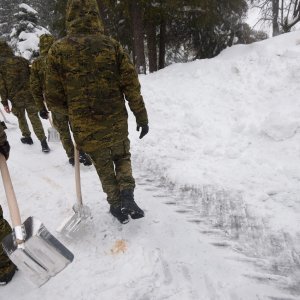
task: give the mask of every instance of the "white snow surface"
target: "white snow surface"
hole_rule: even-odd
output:
[[[24,10],[28,12],[36,15],[37,14],[39,13],[30,6],[25,3],[21,3],[19,6],[19,8],[23,8]]]
[[[70,213],[75,198],[74,173],[60,144],[50,143],[51,153],[43,154],[34,135],[34,146],[23,146],[19,141],[20,133],[16,125],[8,124],[7,134],[12,147],[9,165],[23,220],[31,215],[41,219],[49,230],[58,237],[75,255],[74,262],[38,290],[26,281],[25,274],[18,272],[11,284],[1,288],[0,299],[104,299],[145,300],[180,299],[207,300],[300,299],[300,134],[299,130],[300,122],[300,36],[298,31],[247,46],[234,46],[225,50],[216,58],[174,65],[153,74],[140,77],[150,122],[150,132],[143,140],[138,139],[134,118],[130,116],[130,134],[134,172],[137,184],[135,199],[145,211],[146,217],[121,226],[108,212],[108,207],[97,176],[93,167],[81,167],[83,201],[92,209],[93,221],[80,238],[70,240],[58,235],[55,230]],[[9,220],[4,191],[0,188],[0,199],[5,215]],[[10,122],[17,122],[12,115],[7,117]],[[46,130],[49,125],[43,121]]]

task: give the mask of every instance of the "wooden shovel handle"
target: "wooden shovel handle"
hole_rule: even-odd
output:
[[[52,115],[48,108],[45,100],[44,100],[44,104],[48,112],[48,117],[51,127],[55,128],[53,125]],[[45,99],[45,94],[43,94],[44,99]]]
[[[53,121],[51,116],[51,112],[49,112],[48,115],[48,117],[51,127],[55,128],[53,124]]]
[[[79,151],[76,147],[76,145],[74,145],[74,150],[75,172],[76,193],[77,198],[77,202],[78,206],[82,206],[83,204],[82,199],[81,186],[80,169],[79,155]]]
[[[1,154],[0,155],[0,166],[2,178],[6,195],[10,214],[12,222],[14,228],[17,226],[21,226],[22,223],[19,209],[17,201],[8,169],[5,157]]]

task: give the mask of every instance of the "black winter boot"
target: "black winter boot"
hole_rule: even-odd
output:
[[[83,163],[83,165],[88,166],[92,165],[92,162],[89,156],[85,153],[80,151],[79,155],[79,159],[80,163]]]
[[[139,207],[134,200],[134,198],[133,189],[126,189],[128,190],[123,190],[120,192],[121,206],[121,211],[126,214],[128,214],[130,215],[132,219],[138,219],[144,217],[144,211],[140,208]]]
[[[31,137],[30,136],[28,137],[21,137],[21,139],[20,139],[23,144],[27,144],[32,145],[33,143],[33,141]]]
[[[69,159],[69,163],[73,166],[75,165],[75,162],[74,157],[70,157]]]
[[[50,152],[50,149],[47,143],[46,138],[45,138],[41,141],[42,151],[46,153]]]
[[[129,222],[129,219],[128,214],[123,213],[121,210],[121,206],[115,206],[111,205],[110,208],[110,213],[119,220],[120,223],[125,224]]]

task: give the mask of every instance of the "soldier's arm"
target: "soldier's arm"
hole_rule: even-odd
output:
[[[120,80],[120,86],[121,90],[129,104],[129,106],[134,115],[135,115],[137,124],[141,126],[148,124],[148,118],[147,113],[141,92],[141,89],[137,73],[134,66],[131,62],[129,56],[125,52],[121,46],[121,45],[117,44],[117,58],[119,70]]]
[[[53,45],[49,52],[47,57],[46,72],[46,91],[45,91],[47,102],[48,107],[51,111],[60,113],[68,116],[67,98],[64,90],[62,77],[61,74],[60,59],[56,52],[56,50]]]
[[[0,92],[1,102],[3,105],[4,106],[8,106],[8,92],[6,87],[6,83],[4,77],[1,73],[0,71]]]
[[[36,105],[37,106],[39,111],[45,109],[43,91],[43,84],[40,79],[38,69],[38,62],[36,61],[37,62],[33,62],[30,74],[30,84],[31,92],[35,101]]]

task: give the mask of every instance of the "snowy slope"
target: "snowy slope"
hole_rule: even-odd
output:
[[[75,260],[70,266],[40,289],[33,288],[19,271],[11,285],[1,288],[0,299],[120,299],[144,300],[179,299],[208,300],[299,299],[300,208],[298,195],[300,174],[300,134],[298,133],[300,109],[297,99],[299,94],[300,46],[297,32],[248,46],[236,46],[226,50],[213,59],[173,65],[157,73],[141,77],[142,87],[150,119],[150,134],[139,141],[132,116],[130,122],[134,171],[137,180],[136,199],[146,211],[146,218],[121,226],[108,213],[108,207],[93,167],[82,167],[83,199],[93,212],[93,223],[80,240],[62,240],[75,255]],[[36,138],[34,146],[23,146],[19,140],[20,133],[16,126],[9,125],[8,135],[12,148],[9,166],[23,218],[32,215],[41,219],[52,234],[70,212],[75,196],[73,168],[68,165],[65,154],[59,144],[50,144],[52,151],[49,155],[43,154]],[[5,201],[4,192],[0,187],[0,201],[9,220]],[[9,116],[10,121],[16,122],[14,116]]]
[[[138,151],[145,151],[144,155],[140,157],[140,161],[152,169],[159,170],[162,177],[170,182],[195,188],[212,185],[219,189],[240,191],[247,204],[264,216],[268,215],[268,221],[279,230],[284,229],[293,234],[299,233],[300,151],[300,104],[299,100],[300,88],[300,37],[298,31],[248,46],[241,45],[223,51],[216,59],[202,60],[183,65],[177,64],[155,74],[147,76],[142,79],[144,94],[150,110],[151,134],[146,141],[147,147],[137,143]]]

